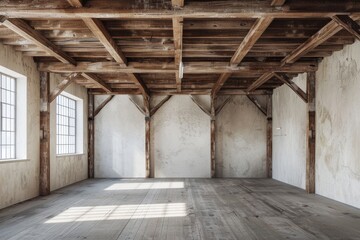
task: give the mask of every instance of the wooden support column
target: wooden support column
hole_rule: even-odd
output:
[[[215,123],[216,117],[216,113],[215,109],[216,101],[216,97],[212,97],[211,100],[211,112],[210,110],[211,116],[211,176],[213,179],[216,175],[216,155],[215,157],[216,151],[216,144],[215,140],[216,128],[216,121]]]
[[[306,191],[309,193],[315,193],[315,146],[316,128],[315,123],[316,107],[315,102],[316,98],[316,94],[315,83],[316,79],[315,72],[309,72],[307,75],[307,81],[308,103],[308,122],[307,137],[308,145],[307,149],[306,170]]]
[[[266,161],[267,169],[267,176],[268,178],[272,178],[272,95],[268,95],[267,104],[267,112],[266,110],[267,116],[267,163]]]
[[[151,161],[150,156],[151,152],[150,147],[150,130],[151,124],[150,105],[150,97],[144,97],[146,96],[143,97],[145,112],[145,154],[146,160],[145,164],[146,168],[146,178],[148,178],[153,177],[151,173],[153,172],[151,166]]]
[[[40,72],[40,132],[40,166],[39,193],[42,197],[50,194],[50,104],[49,100],[50,86],[49,72]]]
[[[94,134],[94,130],[95,132],[94,125],[94,121],[95,113],[94,115],[95,110],[94,105],[94,95],[90,94],[88,94],[88,178],[94,178],[94,141],[95,143]]]

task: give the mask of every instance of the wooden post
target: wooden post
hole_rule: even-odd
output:
[[[95,132],[94,125],[94,114],[95,110],[94,101],[94,95],[90,94],[88,94],[88,178],[94,178],[94,140],[95,142],[94,135],[94,130]]]
[[[150,173],[152,172],[150,154],[150,128],[151,124],[150,105],[150,98],[144,96],[143,101],[144,101],[145,113],[145,154],[146,160],[145,164],[146,168],[146,178],[150,178],[152,174]]]
[[[315,83],[316,79],[315,72],[309,72],[307,75],[307,81],[308,103],[308,122],[307,137],[308,145],[307,149],[306,170],[306,191],[309,193],[315,193],[315,146],[316,128],[315,123],[316,107],[315,102],[316,98],[316,94]]]
[[[272,95],[268,95],[267,98],[267,112],[266,110],[267,116],[267,160],[266,164],[267,166],[267,176],[268,178],[272,178]]]
[[[42,197],[50,194],[50,105],[49,101],[50,85],[49,72],[40,72],[40,105],[41,103],[40,110],[40,170],[39,189],[39,193]]]
[[[215,135],[216,131],[216,122],[215,124],[216,116],[215,106],[216,102],[216,97],[211,97],[211,137],[211,176],[213,179],[216,175],[216,161],[215,157],[216,151]]]

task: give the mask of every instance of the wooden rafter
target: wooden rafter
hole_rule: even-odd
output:
[[[107,93],[111,93],[112,91],[111,87],[96,75],[91,73],[82,73],[81,75],[92,82],[99,86],[101,88]]]
[[[257,19],[255,23],[249,31],[248,33],[234,54],[230,61],[230,65],[234,67],[240,64],[240,63],[261,36],[263,33],[271,23],[273,19],[272,17],[264,17]],[[232,74],[221,74],[221,75],[218,80],[215,84],[212,90],[212,94],[214,97],[228,79],[231,75]]]
[[[83,6],[86,1],[87,0],[67,0],[69,4],[73,7],[80,8],[78,7],[83,7]]]
[[[186,0],[171,0],[173,8],[174,7],[175,8],[179,8],[184,7],[184,1]]]
[[[261,105],[258,101],[256,97],[252,95],[247,95],[248,99],[252,102],[253,102],[256,107],[266,116],[267,114],[267,109],[262,106]]]
[[[126,58],[122,52],[118,47],[107,30],[103,24],[99,19],[87,18],[83,18],[83,20],[88,28],[89,28],[94,35],[103,45],[110,54],[115,60],[117,62],[121,64],[127,64],[127,62]]]
[[[144,97],[149,97],[150,95],[150,93],[144,82],[142,80],[140,76],[138,75],[140,74],[129,74],[129,77],[132,79],[136,86],[138,86],[140,91]]]
[[[264,74],[254,82],[247,88],[247,92],[251,92],[257,89],[258,88],[273,77],[274,77],[274,72],[269,72]]]
[[[300,58],[311,50],[315,48],[333,36],[341,30],[342,28],[336,21],[332,20],[325,26],[319,31],[312,36],[305,42],[298,47],[281,61],[282,65],[294,63],[295,62]]]
[[[95,110],[94,113],[94,117],[99,114],[102,109],[114,98],[114,95],[112,95],[108,96]]]
[[[177,68],[179,71],[175,73],[176,75],[176,83],[177,89],[180,93],[181,89],[181,85],[182,77],[179,72],[183,70],[181,69],[180,69],[182,61],[182,57],[183,39],[183,18],[179,17],[172,19],[173,24],[173,28],[175,55],[175,64]]]
[[[50,104],[53,100],[55,100],[57,96],[61,94],[61,92],[65,90],[70,84],[74,82],[74,80],[81,74],[77,73],[73,73],[71,74],[60,82],[56,88],[52,91],[51,92],[49,96],[49,100]]]
[[[280,75],[281,74],[274,73],[274,76],[291,88],[306,104],[308,100],[307,98],[307,94],[295,83],[285,75],[284,74]]]
[[[359,40],[360,40],[360,25],[348,16],[346,15],[337,15],[332,17],[332,19],[335,21],[345,29],[352,34]]]
[[[168,101],[172,96],[170,95],[168,95],[162,99],[159,103],[150,110],[150,115],[152,116]]]
[[[278,6],[283,6],[285,4],[286,0],[272,0],[271,5],[271,6],[280,7]]]
[[[7,19],[0,16],[0,23],[10,29],[17,34],[26,39],[30,41],[41,49],[48,54],[56,58],[60,61],[64,63],[68,63],[76,66],[76,61],[71,57],[69,56],[58,47],[30,26],[23,20],[19,19]]]

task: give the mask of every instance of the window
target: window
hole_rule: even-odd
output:
[[[77,107],[77,102],[76,100],[64,95],[59,95],[56,100],[56,123],[57,137],[56,152],[58,155],[69,154],[74,154],[77,152],[76,135],[77,129],[76,125]]]
[[[0,153],[1,159],[16,159],[16,79],[12,77],[2,73],[0,73],[0,126],[1,137],[0,138]]]

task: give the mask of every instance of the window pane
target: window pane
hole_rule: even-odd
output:
[[[59,95],[56,100],[57,104],[56,108],[57,112],[57,118],[56,116],[57,126],[57,145],[56,149],[58,154],[71,154],[76,153],[76,100],[75,100],[63,95]]]

